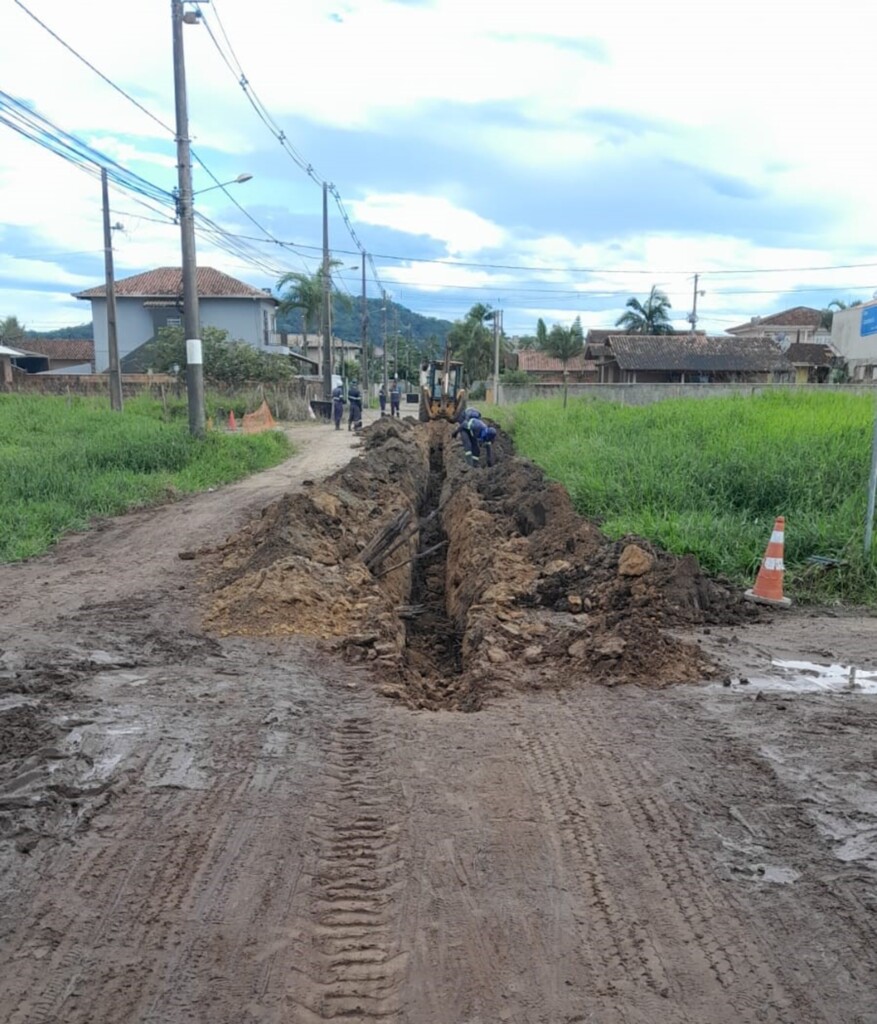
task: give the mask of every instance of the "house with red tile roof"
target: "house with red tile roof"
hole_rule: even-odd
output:
[[[242,340],[260,349],[275,352],[284,350],[275,345],[277,300],[268,289],[257,288],[210,267],[197,267],[200,324],[226,330],[232,340]],[[120,360],[154,337],[163,326],[183,326],[183,302],[182,273],[180,267],[163,267],[115,281],[119,354]],[[73,294],[76,298],[91,302],[94,327],[94,359],[98,372],[104,372],[109,366],[105,284]]]
[[[598,344],[586,344],[584,356],[596,362],[600,383],[668,383],[789,382],[793,379],[794,369],[776,342],[769,338],[752,336],[734,337],[684,333],[654,336],[637,334],[611,335]]]
[[[823,326],[823,315],[821,311],[811,307],[798,306],[764,317],[753,317],[750,321],[727,329],[727,333],[739,337],[766,337],[776,341],[784,351],[790,344],[829,344],[831,336],[831,330]]]
[[[89,339],[62,339],[24,338],[20,346],[25,350],[24,358],[18,360],[16,365],[32,373],[41,372],[90,373],[94,372],[94,342]]]
[[[515,354],[518,370],[527,373],[535,382],[546,383],[563,383],[564,369],[561,360],[537,350],[521,350]],[[566,369],[569,383],[595,383],[598,379],[597,367],[593,361],[585,359],[582,354],[567,361]]]

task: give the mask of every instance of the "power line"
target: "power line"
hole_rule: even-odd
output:
[[[17,6],[21,9],[67,50],[97,75],[112,88],[132,103],[157,124],[174,136],[174,130],[160,119],[104,74],[55,32],[20,0],[14,0]]]
[[[210,18],[199,8],[202,21],[213,44],[226,66],[236,78],[251,106],[261,121],[294,162],[316,185],[325,185],[335,201],[340,215],[361,259],[368,258],[375,284],[383,291],[376,265],[359,238],[337,187],[322,177],[313,166],[293,145],[286,134],[274,119],[253,88],[237,55],[222,21],[217,5],[213,1],[209,13],[215,19],[228,51],[226,52],[210,25]]]

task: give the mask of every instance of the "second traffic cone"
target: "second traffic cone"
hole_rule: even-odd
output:
[[[229,415],[229,420],[228,424],[229,430],[233,431],[237,431],[237,426],[233,410]]]
[[[789,607],[792,603],[790,599],[783,596],[784,557],[784,516],[776,517],[774,528],[753,587],[745,592],[744,597],[753,602],[782,607]]]

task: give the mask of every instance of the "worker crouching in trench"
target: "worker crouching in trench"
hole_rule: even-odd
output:
[[[491,468],[494,464],[493,442],[497,435],[496,429],[485,424],[475,410],[467,409],[464,413],[464,418],[454,430],[452,437],[459,437],[464,450],[464,454],[467,464],[476,468],[484,464]],[[475,416],[466,416],[471,412],[476,412]]]

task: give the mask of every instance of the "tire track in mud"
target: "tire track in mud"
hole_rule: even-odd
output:
[[[624,994],[628,999],[644,989],[663,1000],[673,998],[673,1009],[663,1003],[672,1019],[697,1024],[706,1018],[717,1024],[758,1020],[794,1024],[800,1020],[774,974],[765,964],[765,952],[751,941],[751,931],[737,918],[733,906],[710,884],[711,868],[695,856],[685,837],[685,826],[638,763],[616,745],[607,746],[603,722],[591,723],[587,714],[574,715],[567,698],[561,695],[562,716],[554,709],[543,717],[543,728],[517,734],[537,777],[536,787],[557,827],[590,910],[581,924],[589,954],[598,957],[605,995]]]
[[[328,783],[321,810],[311,817],[310,838],[314,846],[313,869],[309,879],[306,911],[295,920],[301,935],[301,960],[295,965],[295,984],[287,990],[288,1001],[293,1004],[293,1021],[304,1023],[339,1018],[362,1022],[399,1020],[401,1011],[399,992],[408,955],[400,951],[398,938],[400,893],[404,886],[404,870],[399,841],[400,826],[393,808],[402,802],[388,771],[382,764],[380,751],[389,740],[376,734],[371,720],[354,714],[338,723],[324,751]]]
[[[242,1021],[240,1009],[249,1003],[254,965],[244,954],[261,927],[274,923],[274,905],[265,908],[265,894],[282,887],[287,863],[274,853],[278,844],[292,853],[303,830],[304,809],[278,815],[278,800],[288,804],[290,768],[288,763],[270,788],[263,783],[263,760],[253,756],[263,730],[258,727],[228,731],[212,751],[224,770],[212,772],[209,787],[201,790],[145,785],[131,793],[127,812],[105,820],[126,823],[120,830],[105,828],[99,820],[79,849],[80,855],[61,896],[48,873],[46,888],[8,946],[20,968],[18,974],[4,979],[0,1000],[10,1024],[113,1024],[128,1020],[166,1024],[207,1012],[214,1023]],[[141,777],[161,777],[170,755],[160,745],[153,747],[136,770]],[[308,773],[298,764],[298,776]]]
[[[6,985],[4,998],[10,1009],[8,1024],[43,1024],[134,1019],[150,968],[143,951],[164,948],[170,937],[172,920],[155,906],[167,894],[190,886],[211,832],[194,833],[181,842],[183,825],[192,816],[191,803],[182,806],[179,793],[158,794],[143,818],[138,818],[126,835],[113,835],[83,855],[69,888],[74,902],[61,911],[51,895],[38,901],[26,925],[21,931],[21,972]],[[228,795],[220,790],[197,794],[197,814],[203,821],[217,821]],[[88,998],[96,989],[100,991],[99,1010]]]

